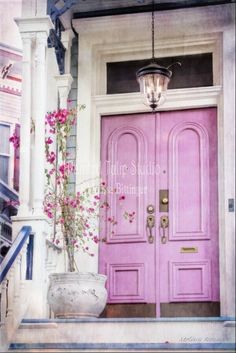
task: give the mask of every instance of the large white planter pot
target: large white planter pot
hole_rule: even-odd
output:
[[[66,318],[89,317],[98,317],[104,309],[107,301],[107,292],[105,287],[106,277],[107,276],[99,274],[86,272],[71,272],[66,273],[56,273],[49,275],[50,283],[48,291],[48,303],[56,318]]]

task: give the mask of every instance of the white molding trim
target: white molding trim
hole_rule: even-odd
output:
[[[95,44],[92,43],[90,48],[94,62],[94,66],[92,78],[92,94],[97,95],[102,95],[106,93],[107,82],[106,71],[106,64],[110,62],[114,62],[149,59],[150,55],[150,44],[149,40],[139,40],[135,39],[130,42],[125,42],[113,43],[111,39],[110,43]],[[199,54],[208,53],[212,53],[213,59],[213,81],[214,85],[222,85],[222,70],[219,52],[221,52],[222,42],[222,32],[218,32],[207,34],[186,35],[184,39],[173,37],[167,39],[160,38],[155,45],[155,57],[157,58]]]
[[[42,32],[46,32],[48,36],[49,34],[49,30],[54,28],[54,26],[49,15],[44,17],[40,17],[24,18],[13,18],[16,23],[19,29],[20,33],[29,33]]]
[[[167,91],[165,103],[157,111],[178,110],[198,107],[217,106],[219,97],[222,91],[222,86],[212,86],[208,87],[187,88],[181,89],[175,89]],[[151,112],[150,108],[146,106],[142,101],[142,97],[140,93],[131,93],[127,94],[98,95],[92,97],[92,102],[95,106],[94,107],[97,116],[112,114],[110,115],[117,114],[135,113],[146,112]]]
[[[72,82],[73,82],[73,76],[72,78],[71,74],[64,74],[62,75],[56,75],[55,78],[56,84],[58,88],[62,87],[66,87],[70,90]]]
[[[58,90],[60,103],[60,108],[66,108],[67,106],[67,102],[69,91],[70,91],[73,80],[73,77],[70,75],[72,74],[65,74],[61,75],[56,75],[55,77],[56,85]]]

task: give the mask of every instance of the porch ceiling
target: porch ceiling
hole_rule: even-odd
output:
[[[98,17],[96,16],[116,15],[134,13],[147,12],[152,10],[152,0],[77,0],[72,9],[73,17],[75,18]],[[185,8],[192,7],[202,6],[217,5],[228,3],[234,3],[236,0],[154,0],[155,11],[162,11]]]
[[[59,17],[69,10],[70,16],[73,18],[83,18],[113,15],[147,12],[152,11],[152,0],[48,0],[48,13],[51,15],[52,19]],[[154,0],[154,7],[155,11],[165,11],[169,10],[193,7],[215,5],[230,3],[235,3],[235,0]]]

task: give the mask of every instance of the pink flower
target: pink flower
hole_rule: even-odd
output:
[[[66,175],[67,177],[70,172],[74,172],[75,171],[75,167],[72,163],[66,162],[68,163],[65,163],[61,165],[60,164],[59,170],[62,175],[63,179]]]
[[[119,201],[124,200],[125,200],[125,195],[122,195],[119,197]]]
[[[13,145],[15,149],[19,148],[20,144],[20,140],[19,136],[17,136],[15,132],[13,134],[9,139],[10,142],[14,144]]]
[[[53,143],[53,141],[49,136],[45,141],[46,145],[47,143],[48,145]]]
[[[56,154],[52,151],[51,153],[50,151],[47,155],[47,163],[48,161],[51,165],[55,160],[56,158]]]
[[[45,119],[46,123],[51,127],[54,127],[55,125],[55,112],[50,113],[46,114]]]
[[[93,240],[96,244],[97,242],[98,244],[99,240],[97,236],[95,236],[94,235]]]
[[[70,200],[70,203],[69,203],[72,208],[76,208],[77,206],[77,200]]]
[[[49,171],[49,175],[51,175],[55,172],[55,168],[53,168]]]

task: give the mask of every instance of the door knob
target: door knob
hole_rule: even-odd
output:
[[[163,197],[161,201],[163,205],[167,205],[168,203],[168,198],[164,197],[164,199]]]
[[[155,210],[154,206],[150,204],[150,205],[147,206],[147,213],[149,214],[153,214]]]

